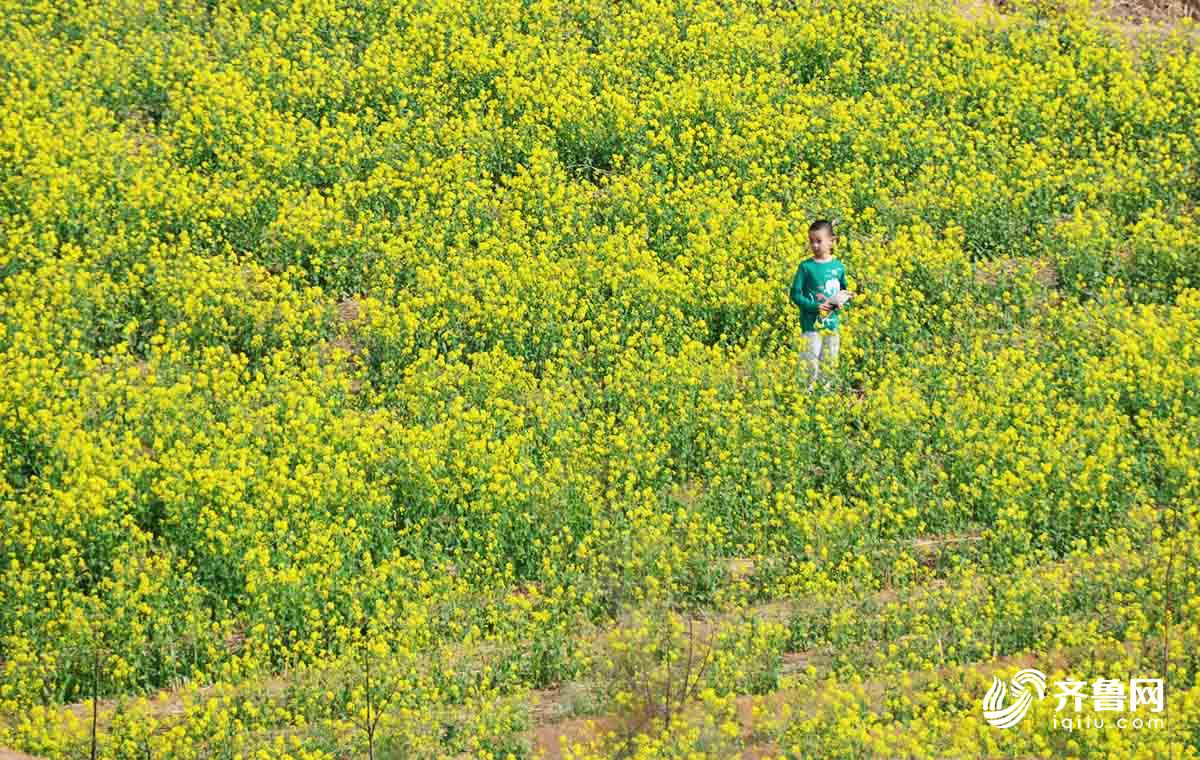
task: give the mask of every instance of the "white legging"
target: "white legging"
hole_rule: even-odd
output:
[[[801,333],[805,349],[801,358],[808,362],[810,373],[810,385],[816,381],[822,367],[830,368],[836,360],[840,343],[840,333],[835,331],[822,333],[813,331]]]

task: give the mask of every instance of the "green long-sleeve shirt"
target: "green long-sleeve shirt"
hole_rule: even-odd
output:
[[[816,297],[818,293],[830,299],[843,289],[847,289],[845,266],[835,258],[822,262],[818,262],[811,258],[800,263],[790,287],[790,300],[800,308],[802,332],[811,332],[819,329],[838,330],[840,325],[839,316],[840,308],[822,319],[819,310],[820,301]]]

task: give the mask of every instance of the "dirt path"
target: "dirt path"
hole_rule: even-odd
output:
[[[768,719],[762,726],[755,714],[772,716],[779,715],[786,706],[810,716],[816,715],[827,702],[821,698],[798,704],[800,690],[785,687],[761,696],[740,695],[735,698],[736,713],[744,748],[740,754],[741,760],[757,760],[779,756],[779,750],[768,734],[773,729]],[[623,720],[617,714],[606,714],[601,716],[572,718],[537,726],[529,733],[532,743],[532,757],[542,760],[560,760],[564,756],[563,745],[585,744],[603,738],[607,733],[620,729]],[[966,664],[943,667],[914,679],[912,687],[914,691],[927,681],[948,677],[953,672],[987,668],[991,670],[1004,667],[1032,667],[1039,664],[1031,654],[1017,654]],[[881,709],[887,687],[895,682],[890,676],[866,679],[862,686]],[[809,653],[789,653],[784,660],[806,664],[813,655]],[[1063,664],[1060,653],[1052,658],[1057,665]]]
[[[557,689],[538,691],[539,704],[530,709],[533,726],[526,734],[536,756],[539,751],[549,760],[562,757],[560,737],[570,744],[585,743],[622,727],[622,717],[614,714],[580,715],[577,711],[581,689],[590,689],[587,685],[574,684]],[[229,694],[249,693],[277,697],[285,693],[291,681],[287,676],[275,676],[263,680],[231,686],[203,686],[190,690],[164,690],[142,698],[100,699],[98,709],[98,725],[102,734],[108,731],[119,703],[142,702],[135,709],[158,720],[182,717],[193,702],[199,703]],[[803,600],[773,600],[730,612],[715,612],[690,619],[691,635],[701,641],[711,637],[725,625],[747,618],[786,624],[794,612],[804,606]],[[919,555],[934,554],[960,544],[981,540],[977,531],[905,539],[901,541]],[[739,719],[748,748],[745,758],[770,755],[769,746],[751,743],[758,740],[753,719],[753,696],[739,696],[737,701]],[[781,676],[797,673],[812,664],[823,670],[828,664],[828,655],[811,651],[784,653],[780,671]],[[736,557],[728,560],[730,576],[736,580],[746,580],[755,572],[760,559]],[[60,712],[84,724],[90,723],[93,711],[89,701],[60,706]],[[880,604],[897,600],[898,589],[886,588],[868,596]],[[598,641],[613,627],[621,627],[622,621],[615,621],[614,626],[579,633],[583,638]],[[764,698],[770,705],[779,705],[792,694],[787,691],[778,691]],[[30,757],[10,750],[0,750],[0,760],[11,760]],[[930,589],[945,584],[940,578],[926,584]]]

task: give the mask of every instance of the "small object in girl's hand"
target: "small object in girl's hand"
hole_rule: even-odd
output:
[[[846,303],[853,297],[853,292],[844,289],[839,291],[836,295],[823,301],[819,308],[820,312],[823,317],[842,307]]]

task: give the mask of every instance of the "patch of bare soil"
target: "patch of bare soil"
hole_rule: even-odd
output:
[[[1016,272],[1022,265],[1027,264],[1033,267],[1033,276],[1043,286],[1050,289],[1056,288],[1059,282],[1057,271],[1052,262],[1044,258],[1004,257],[977,262],[974,271],[974,278],[977,283],[988,285],[995,285],[1003,278]]]
[[[797,702],[799,691],[793,688],[784,688],[762,696],[742,695],[735,698],[735,708],[744,750],[739,754],[743,760],[779,757],[779,747],[769,738],[773,727],[771,718],[780,715],[785,709],[809,715],[817,715],[826,699],[822,698],[801,704]],[[615,732],[628,731],[631,725],[627,716],[608,715],[586,718],[574,718],[538,725],[530,732],[534,759],[559,760],[565,755],[564,750],[578,744],[587,745]],[[1000,668],[1045,666],[1046,662],[1029,653],[1001,657],[964,666],[945,666],[929,673],[915,674],[908,690],[911,696],[935,680],[961,676],[967,672],[991,672]],[[867,694],[881,708],[889,678],[880,677],[868,680],[863,686]],[[1060,651],[1049,658],[1054,666],[1063,667],[1068,661]],[[807,653],[793,653],[784,656],[799,662],[805,661]]]
[[[133,108],[121,115],[126,128],[125,133],[130,146],[134,153],[146,152],[153,156],[159,156],[162,152],[162,144],[156,133],[157,118],[145,109],[141,108]]]
[[[1116,34],[1121,36],[1133,55],[1135,62],[1140,63],[1143,50],[1171,40],[1175,40],[1189,47],[1200,43],[1200,9],[1200,0],[1098,0],[1096,4],[1103,9],[1097,12],[1108,22],[1108,27]]]
[[[1147,21],[1162,23],[1173,23],[1186,18],[1200,21],[1200,0],[1102,0],[1096,3],[1098,9],[1114,17],[1140,22]]]
[[[364,351],[354,340],[355,323],[363,318],[363,306],[357,299],[348,298],[335,305],[339,329],[339,336],[322,344],[319,348],[322,362],[328,362],[332,360],[334,349],[339,349],[348,354],[348,363],[356,370],[361,370],[364,365]],[[351,380],[350,389],[352,393],[357,393],[361,388],[361,380],[356,377]]]
[[[1200,0],[1094,0],[1091,7],[1095,15],[1135,22],[1174,23],[1184,19],[1200,20]],[[1012,0],[962,0],[961,4],[967,13],[980,14],[982,6],[991,6],[1002,12],[1010,12],[1016,8],[1018,4]]]
[[[618,731],[622,723],[617,717],[610,715],[596,717],[574,718],[535,727],[532,732],[533,746],[533,757],[545,760],[561,760],[565,750],[577,744],[587,744],[611,732]]]
[[[959,533],[938,535],[914,539],[911,546],[918,551],[935,551],[947,545],[982,541],[982,531],[975,530]]]
[[[145,698],[146,703],[139,713],[159,719],[183,715],[187,708],[185,697],[189,693],[181,689],[165,689]],[[113,699],[99,699],[96,708],[97,727],[102,731],[108,731],[121,700]],[[286,691],[289,682],[279,676],[253,683],[254,692],[277,698]],[[64,705],[60,708],[64,713],[72,715],[77,721],[90,725],[93,717],[93,707],[90,701]],[[209,696],[215,696],[213,686],[198,687],[193,693],[194,698],[202,699]],[[127,705],[138,698],[126,698],[123,700]]]
[[[1105,26],[1115,35],[1120,36],[1133,54],[1135,61],[1140,61],[1141,52],[1148,43],[1170,39],[1177,33],[1183,33],[1177,38],[1186,45],[1200,44],[1200,22],[1200,5],[1200,0],[1092,0],[1092,18]],[[952,0],[951,9],[966,21],[975,26],[1001,29],[1013,23],[1016,3],[1011,0]]]
[[[361,316],[361,308],[357,300],[349,298],[339,303],[337,307],[339,318],[344,322],[354,322]]]

